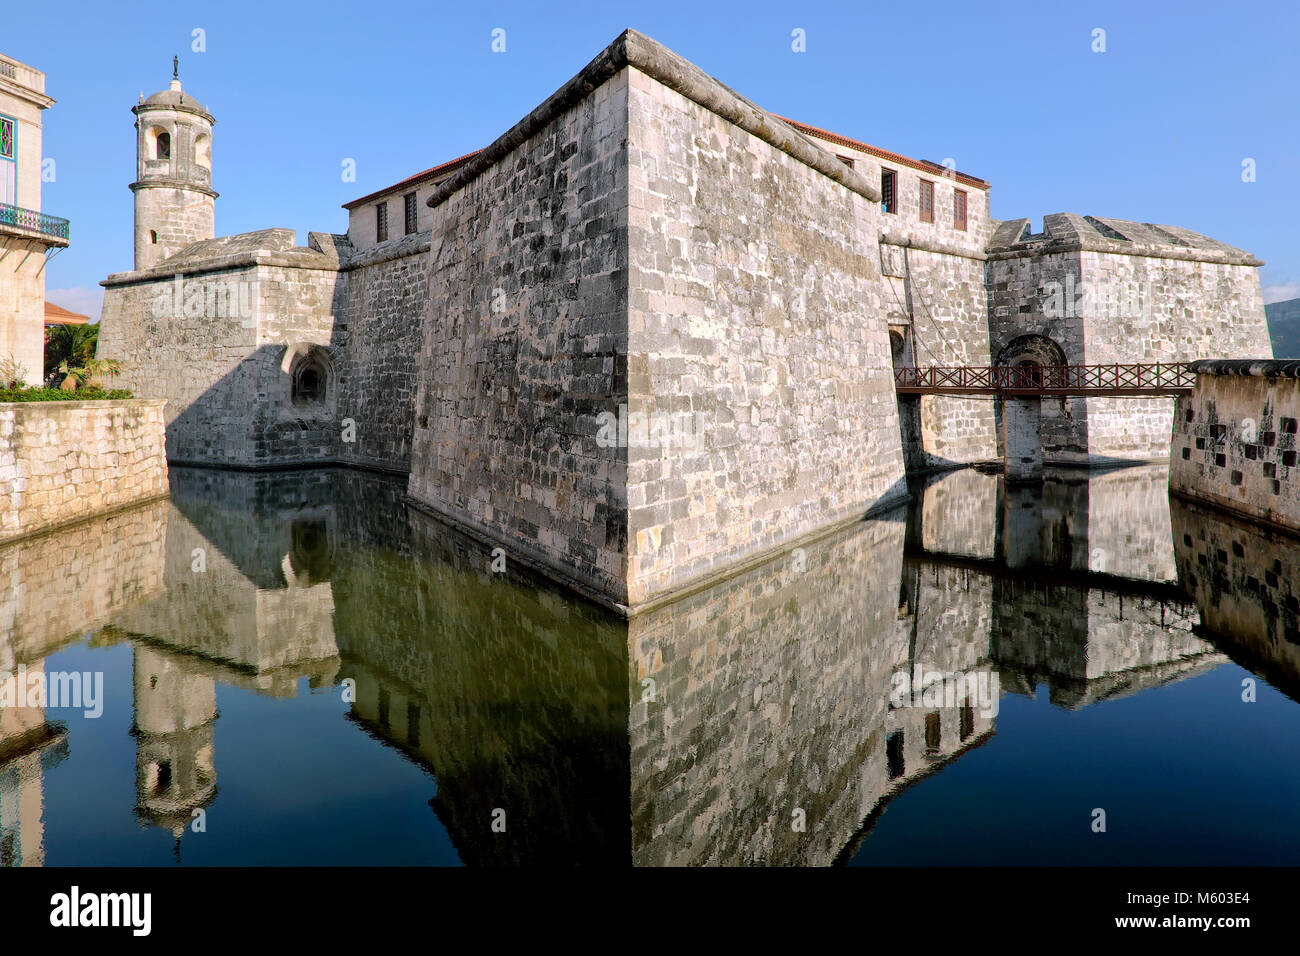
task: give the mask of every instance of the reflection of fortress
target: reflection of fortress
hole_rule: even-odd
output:
[[[138,815],[179,835],[195,811],[216,801],[220,754],[214,750],[217,682],[290,697],[302,677],[318,688],[355,680],[352,724],[437,776],[433,809],[468,864],[827,864],[852,854],[894,795],[994,736],[997,715],[975,703],[889,700],[893,675],[916,668],[1030,694],[1044,682],[1054,703],[1073,708],[1187,676],[1225,660],[1200,630],[1246,636],[1220,645],[1293,689],[1300,685],[1293,545],[1244,539],[1219,519],[1176,506],[1171,529],[1161,467],[1048,478],[1040,501],[1006,491],[998,476],[961,470],[915,487],[916,507],[880,516],[692,595],[623,621],[513,573],[493,575],[485,550],[402,505],[400,481],[344,470],[263,474],[173,470],[171,501],[104,520],[80,536],[95,562],[71,565],[84,623],[50,616],[31,589],[11,587],[0,609],[9,625],[0,665],[35,664],[84,629],[112,620],[99,638],[133,643]],[[41,863],[41,790],[44,771],[67,750],[65,735],[38,713],[0,712],[0,850],[6,863]],[[67,543],[56,536],[23,544],[28,561],[48,560]],[[510,815],[509,837],[490,832],[490,812],[499,806]],[[0,566],[18,574],[11,552],[0,552]],[[57,595],[65,580],[54,573],[47,591]]]

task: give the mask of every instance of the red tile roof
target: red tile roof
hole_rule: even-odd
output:
[[[90,319],[87,315],[72,312],[46,300],[44,321],[46,325],[80,325],[89,323]]]
[[[342,208],[350,210],[358,206],[400,189],[418,185],[430,179],[437,178],[454,171],[479,154],[483,150],[476,150],[463,156],[441,164],[414,175],[397,183],[376,191],[344,204]]]
[[[828,142],[858,150],[886,161],[942,176],[949,172],[949,168],[926,160],[918,160],[831,132],[780,116],[776,116],[800,132]],[[978,189],[989,189],[988,181],[953,170],[954,178],[958,181]]]
[[[858,150],[886,161],[942,176],[949,172],[948,167],[925,160],[917,160],[790,119],[776,116],[801,133],[835,144]],[[433,167],[394,184],[346,203],[341,207],[349,210],[394,192],[416,186],[428,180],[442,177],[458,169],[483,151],[477,150],[463,156]],[[964,173],[953,171],[955,180],[979,189],[989,189],[989,182]]]

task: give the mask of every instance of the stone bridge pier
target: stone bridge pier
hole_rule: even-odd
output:
[[[1010,397],[1003,402],[999,440],[999,447],[1002,453],[1005,474],[1009,482],[1021,482],[1040,481],[1043,477],[1043,446],[1041,428],[1041,400],[1036,397]]]

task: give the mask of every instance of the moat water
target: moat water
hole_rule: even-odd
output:
[[[1168,498],[1164,467],[1051,474],[1040,488],[1008,488],[999,476],[964,469],[916,483],[912,503],[626,622],[511,566],[498,573],[488,551],[403,503],[404,482],[344,469],[254,475],[173,468],[170,498],[0,549],[0,676],[23,674],[28,696],[0,701],[0,861],[3,865],[190,864],[631,865],[1300,864],[1300,542]]]

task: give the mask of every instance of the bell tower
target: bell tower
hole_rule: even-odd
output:
[[[216,121],[197,101],[183,91],[178,75],[178,59],[173,57],[173,76],[169,88],[140,101],[132,110],[136,114],[137,148],[137,179],[130,187],[134,194],[134,224],[135,270],[147,269],[194,242],[214,237],[214,202],[218,195],[211,187],[212,128]]]

